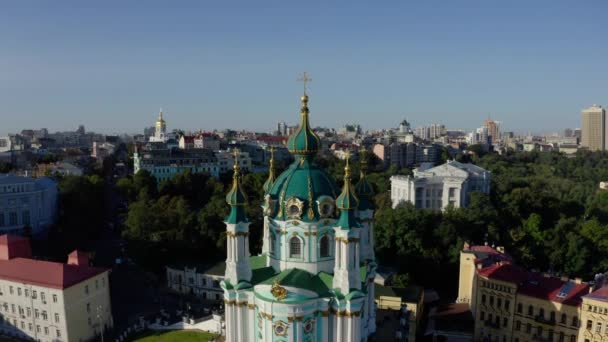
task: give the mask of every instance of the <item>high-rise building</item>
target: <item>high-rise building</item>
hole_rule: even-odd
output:
[[[500,141],[500,136],[499,123],[496,121],[490,119],[486,119],[483,126],[487,128],[488,138],[490,140],[490,144],[495,144],[499,139]]]
[[[594,105],[582,111],[582,134],[581,141],[582,145],[592,151],[606,150],[606,125],[607,125],[605,109],[600,106],[594,104]]]

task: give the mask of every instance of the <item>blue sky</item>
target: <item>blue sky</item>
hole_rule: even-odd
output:
[[[81,123],[91,130],[106,132],[138,132],[153,123],[160,107],[165,110],[169,128],[202,129],[225,128],[269,130],[280,120],[296,124],[302,85],[296,82],[299,72],[308,71],[313,80],[309,88],[312,124],[334,127],[355,121],[367,129],[396,126],[404,117],[416,125],[441,121],[451,128],[473,128],[489,115],[502,121],[505,128],[520,131],[551,131],[580,126],[580,110],[594,103],[608,105],[608,27],[606,19],[607,0],[572,1],[310,1],[47,1],[1,1],[0,11],[0,134],[45,126],[52,131],[74,129]]]

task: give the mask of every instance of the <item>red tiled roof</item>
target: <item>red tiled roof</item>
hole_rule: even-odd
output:
[[[576,283],[559,279],[561,278],[549,277],[545,277],[536,273],[531,273],[528,281],[527,281],[519,287],[518,292],[524,295],[552,301],[556,302],[560,302],[566,305],[572,305],[576,306],[580,304],[582,300],[581,297],[589,293],[589,285],[585,283]],[[570,287],[571,287],[564,297],[558,297],[558,295],[568,282]]]
[[[185,136],[184,134],[183,139],[184,137],[184,142],[189,144],[194,143],[194,141],[195,137],[193,136]]]
[[[488,278],[516,284],[519,284],[527,278],[527,271],[523,269],[509,263],[497,263],[485,268],[478,270],[478,274]]]
[[[71,265],[55,262],[44,261],[24,258],[16,258],[6,261],[0,261],[0,279],[2,279],[29,284],[59,289],[64,289],[72,286],[92,277],[107,271],[108,269],[87,266]]]
[[[605,286],[601,288],[584,296],[586,298],[588,298],[603,301],[608,301],[608,286]]]
[[[578,306],[581,302],[581,297],[589,293],[589,285],[585,283],[578,284],[571,281],[565,281],[555,277],[546,277],[540,274],[528,271],[508,263],[498,263],[478,270],[478,274],[484,277],[512,283],[517,285],[517,290],[518,294],[556,302],[560,302],[566,305],[571,305]],[[568,289],[562,296],[558,296],[562,291],[562,289]]]

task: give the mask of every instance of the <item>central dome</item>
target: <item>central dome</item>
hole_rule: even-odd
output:
[[[277,178],[272,182],[272,186],[267,193],[273,204],[270,212],[272,217],[283,220],[296,219],[307,221],[313,221],[323,218],[335,218],[335,199],[339,192],[333,179],[313,162],[313,156],[320,150],[321,144],[319,138],[312,130],[309,123],[308,97],[305,93],[302,97],[301,122],[295,133],[291,135],[287,143],[288,150],[295,156],[295,161]]]
[[[293,163],[276,179],[269,193],[270,197],[277,202],[272,216],[278,219],[285,220],[292,218],[289,208],[291,204],[299,206],[300,215],[296,215],[300,220],[307,221],[312,221],[317,220],[323,217],[334,217],[334,201],[338,193],[337,187],[335,183],[329,175],[310,160],[306,158],[302,158]],[[325,209],[323,205],[331,205],[331,210]]]

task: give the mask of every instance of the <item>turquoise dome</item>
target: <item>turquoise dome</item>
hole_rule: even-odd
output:
[[[335,212],[332,207],[331,213],[321,213],[317,201],[327,199],[332,201],[336,198],[338,191],[336,184],[328,174],[307,158],[300,158],[291,164],[274,182],[269,194],[273,200],[277,201],[275,207],[271,216],[280,219],[285,220],[290,218],[288,211],[288,202],[294,198],[302,202],[300,219],[304,221],[315,221],[322,217],[335,217]]]
[[[226,202],[230,207],[230,214],[226,217],[225,222],[235,224],[241,222],[247,222],[245,211],[245,204],[248,198],[242,188],[240,176],[240,171],[238,165],[238,161],[235,161],[233,180],[232,186],[230,190],[226,196]]]
[[[321,147],[321,143],[319,137],[313,131],[310,126],[309,121],[308,97],[305,93],[301,99],[302,103],[300,124],[296,132],[290,136],[287,142],[287,147],[290,152],[295,155],[312,155],[318,153]]]

